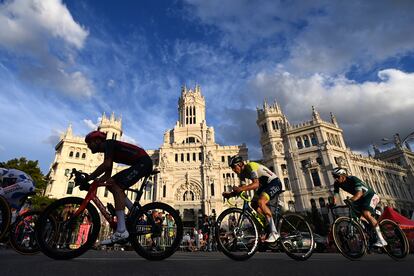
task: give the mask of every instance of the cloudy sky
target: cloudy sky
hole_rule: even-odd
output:
[[[310,119],[312,104],[327,121],[332,110],[344,130],[347,146],[356,151],[366,152],[370,145],[397,132],[404,136],[414,130],[414,0],[337,1],[217,0],[102,1],[76,0],[7,0],[0,3],[0,162],[22,156],[39,161],[42,170],[46,173],[54,157],[54,148],[60,134],[72,123],[75,134],[84,135],[96,125],[103,112],[122,115],[124,131],[127,139],[149,149],[156,149],[161,145],[163,132],[172,127],[177,119],[177,100],[183,83],[190,87],[200,83],[207,105],[207,123],[216,128],[216,140],[223,145],[247,143],[251,158],[260,158],[259,133],[256,123],[256,107],[262,104],[265,97],[270,102],[276,99],[292,124]]]

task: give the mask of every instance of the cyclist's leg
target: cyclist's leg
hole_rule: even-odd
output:
[[[371,225],[374,229],[377,236],[377,240],[373,246],[377,246],[381,247],[386,245],[387,244],[385,240],[382,235],[378,222],[371,214],[375,213],[375,208],[377,204],[378,204],[380,200],[378,196],[374,193],[365,196],[360,202],[363,217],[367,220],[368,220]]]

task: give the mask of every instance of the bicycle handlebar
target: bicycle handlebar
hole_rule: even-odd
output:
[[[72,179],[73,176],[75,176],[74,180],[75,182],[75,186],[79,186],[79,189],[84,191],[88,191],[90,186],[87,179],[88,179],[89,175],[89,174],[79,171],[74,168],[73,168],[69,179]]]

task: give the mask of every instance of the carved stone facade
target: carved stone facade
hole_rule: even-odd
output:
[[[350,150],[346,146],[343,136],[343,131],[332,113],[329,122],[322,120],[316,109],[312,106],[312,117],[310,121],[295,125],[291,125],[277,103],[269,105],[265,102],[262,107],[257,109],[258,118],[257,122],[261,135],[260,142],[262,146],[263,158],[263,163],[275,172],[280,177],[286,188],[282,198],[285,208],[300,211],[309,210],[311,206],[324,207],[328,201],[334,180],[331,174],[333,168],[339,166],[347,168],[350,174],[357,176],[364,181],[378,193],[381,198],[381,205],[392,206],[407,216],[411,216],[414,209],[414,154],[407,148],[402,148],[401,143],[395,143],[396,148],[382,153],[377,148],[375,157],[365,157]],[[341,197],[345,198],[349,194],[342,192]]]
[[[185,222],[190,225],[195,222],[204,214],[209,215],[218,214],[224,209],[221,193],[226,190],[230,190],[232,185],[239,184],[239,180],[228,166],[228,157],[238,154],[247,159],[247,148],[245,144],[234,146],[222,146],[215,143],[215,135],[214,128],[207,125],[205,115],[205,101],[199,85],[192,89],[182,88],[178,103],[178,120],[173,128],[168,130],[164,134],[163,144],[156,150],[147,150],[155,165],[161,172],[152,179],[154,184],[143,195],[142,203],[150,201],[161,201],[170,204],[180,212]],[[86,194],[78,189],[73,189],[73,183],[69,179],[70,170],[74,168],[90,173],[102,162],[103,158],[102,154],[92,154],[88,149],[82,137],[73,135],[71,125],[67,130],[56,147],[55,159],[51,166],[49,174],[50,182],[46,191],[47,195],[57,198],[73,195],[78,196]],[[107,138],[122,139],[122,121],[113,115],[108,119],[104,113],[99,129],[107,133]],[[98,195],[103,202],[112,202],[112,195],[103,188],[98,189]],[[115,173],[126,167],[115,165],[113,169]],[[129,192],[128,195],[131,199],[133,195]],[[139,187],[140,183],[134,186]]]

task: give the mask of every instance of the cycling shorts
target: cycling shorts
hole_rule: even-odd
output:
[[[153,169],[153,164],[151,158],[147,155],[146,155],[139,158],[136,163],[127,169],[123,170],[116,174],[112,177],[120,188],[126,189],[130,187],[136,183],[142,178],[150,175]]]
[[[257,199],[262,196],[264,196],[269,200],[273,199],[277,195],[281,193],[282,191],[282,184],[279,178],[275,178],[265,185],[261,186],[255,193],[254,198],[258,198]]]
[[[354,207],[358,210],[365,211],[363,210],[367,210],[371,212],[371,213],[375,213],[375,208],[378,203],[379,203],[380,199],[378,195],[372,192],[366,192],[368,193],[359,199],[353,202]]]

